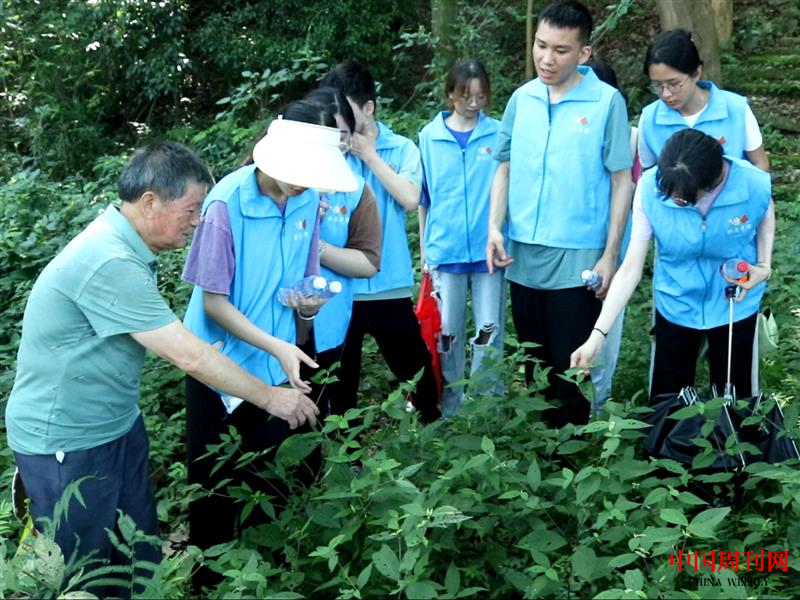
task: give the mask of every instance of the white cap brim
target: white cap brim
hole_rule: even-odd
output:
[[[355,191],[358,186],[357,181],[339,147],[340,134],[339,129],[277,118],[271,123],[267,133],[256,145],[253,152],[253,159],[258,169],[276,180],[293,185],[325,191],[348,192]]]

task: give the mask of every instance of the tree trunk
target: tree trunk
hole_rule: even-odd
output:
[[[712,0],[657,0],[657,4],[662,28],[664,30],[683,28],[690,32],[699,52],[704,64],[703,71],[703,79],[713,80],[720,88],[722,84],[721,77],[720,56],[719,43],[715,26],[714,13],[712,9]]]
[[[434,49],[436,57],[438,63],[448,68],[456,59],[453,41],[453,25],[457,16],[458,6],[458,0],[431,0],[431,31],[439,40]]]
[[[525,74],[526,80],[532,79],[534,75],[534,70],[532,54],[533,39],[534,35],[533,26],[533,0],[527,0],[526,17],[526,53]]]
[[[723,48],[727,48],[730,44],[733,30],[733,0],[712,0],[712,9],[714,14],[715,24],[715,28],[717,33],[719,45]]]

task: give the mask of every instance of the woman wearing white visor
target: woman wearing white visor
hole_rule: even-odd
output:
[[[358,185],[339,148],[340,134],[333,116],[315,104],[300,101],[289,104],[253,148],[252,161],[226,176],[208,193],[182,276],[195,286],[186,312],[185,325],[200,337],[213,344],[250,373],[275,386],[286,382],[308,394],[311,386],[300,377],[300,362],[316,368],[317,364],[296,346],[298,327],[308,326],[325,300],[290,298],[291,308],[278,301],[278,290],[296,283],[305,276],[319,274],[319,244],[318,219],[320,191],[354,191]],[[260,452],[278,446],[288,434],[288,424],[256,410],[235,398],[225,397],[191,378],[187,379],[187,427],[190,482],[210,491],[224,479],[231,479],[229,486],[247,485],[266,494],[278,508],[289,490],[283,481],[263,477],[275,452],[266,453],[244,469],[236,469],[234,459],[219,467],[214,456],[203,458],[209,444],[217,444],[232,425],[241,437],[241,452]],[[190,504],[190,543],[206,548],[232,539],[242,524],[238,521],[242,507],[224,489]],[[195,580],[196,591],[214,581],[211,572],[202,570]],[[257,508],[246,523],[251,526],[265,519],[265,512]]]

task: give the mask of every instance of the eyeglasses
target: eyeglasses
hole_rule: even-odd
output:
[[[670,94],[674,94],[680,90],[689,80],[692,77],[688,76],[683,81],[679,82],[672,81],[670,82],[666,82],[652,81],[649,86],[649,88],[655,95],[660,96],[666,91],[670,92]]]

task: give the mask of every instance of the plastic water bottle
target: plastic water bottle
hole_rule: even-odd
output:
[[[596,292],[602,287],[603,282],[603,278],[596,271],[587,269],[581,272],[581,277],[584,283],[589,290]]]
[[[741,258],[731,258],[724,261],[720,266],[720,273],[724,276],[737,281],[738,282],[746,282],[749,278],[749,264]]]
[[[278,289],[278,299],[284,306],[289,306],[289,297],[293,294],[300,295],[307,298],[315,296],[323,299],[329,298],[342,291],[342,284],[338,281],[332,281],[328,282],[323,276],[315,275],[305,277],[292,285]]]

